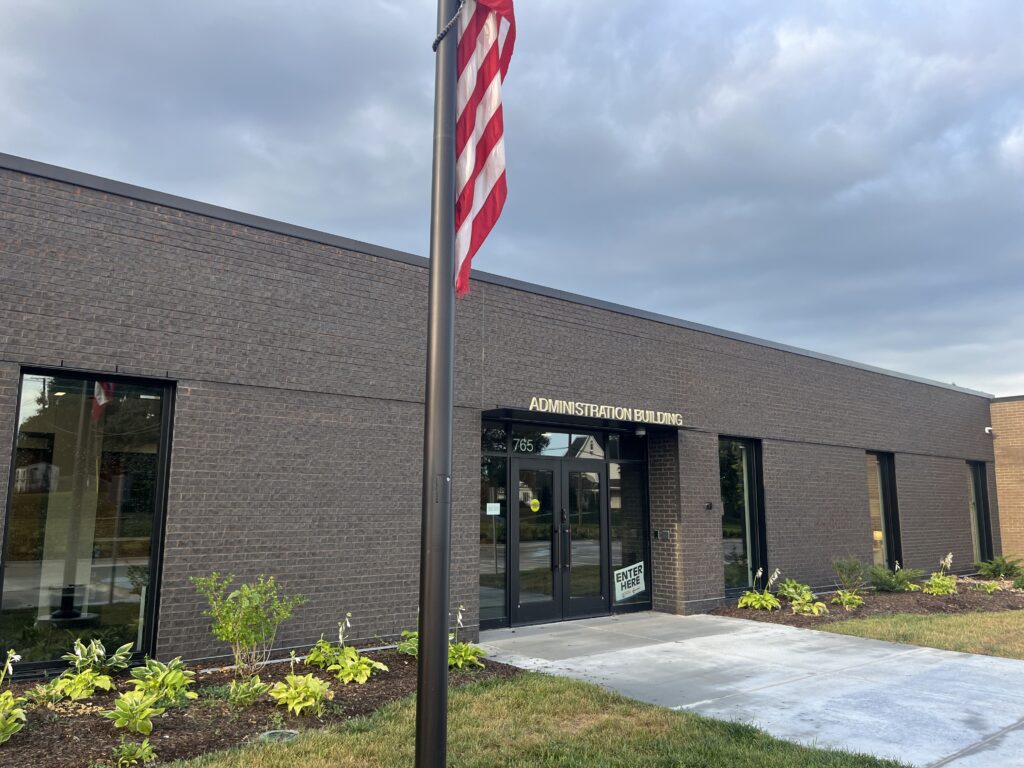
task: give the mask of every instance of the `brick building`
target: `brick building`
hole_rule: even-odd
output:
[[[996,398],[992,401],[991,409],[995,459],[995,474],[999,500],[1008,513],[1000,518],[1002,551],[1008,557],[1024,558],[1024,396]]]
[[[427,269],[420,257],[0,154],[0,435],[0,499],[4,499],[0,642],[41,663],[58,656],[68,628],[114,640],[135,639],[140,650],[201,660],[224,652],[209,634],[190,577],[218,570],[246,578],[266,572],[310,599],[278,635],[281,648],[307,646],[351,610],[358,641],[391,638],[416,622]],[[492,275],[474,273],[473,289],[457,312],[452,594],[473,627],[551,621],[627,610],[702,611],[749,586],[759,566],[820,586],[831,584],[833,557],[930,569],[949,550],[958,569],[1002,548],[995,484],[988,395]]]

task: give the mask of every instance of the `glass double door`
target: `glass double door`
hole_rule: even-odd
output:
[[[511,473],[517,502],[512,507],[510,553],[513,564],[511,590],[512,624],[524,624],[606,614],[609,610],[607,486],[605,463],[583,460],[519,459],[512,462]]]

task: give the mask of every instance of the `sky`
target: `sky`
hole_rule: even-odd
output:
[[[651,0],[644,2],[517,0],[518,41],[503,93],[509,196],[502,219],[473,263],[483,270],[999,395],[1024,395],[1024,4],[1016,0],[839,1]],[[427,254],[436,3],[425,0],[174,0],[0,0],[0,151],[14,154],[423,255]]]

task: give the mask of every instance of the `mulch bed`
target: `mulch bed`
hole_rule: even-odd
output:
[[[901,593],[867,592],[863,606],[851,611],[846,611],[840,606],[831,604],[832,593],[820,594],[818,599],[826,603],[831,613],[816,617],[793,614],[787,603],[783,600],[782,610],[769,612],[736,607],[735,600],[710,612],[715,615],[734,617],[806,628],[814,628],[834,622],[857,618],[864,618],[901,613],[906,614],[957,614],[961,613],[1024,610],[1024,592],[1009,589],[1009,581],[1004,584],[1005,588],[990,595],[972,588],[973,580],[960,577],[957,594],[946,596],[925,595],[921,591]]]
[[[311,673],[331,682],[334,698],[320,720],[310,714],[296,717],[267,698],[242,711],[232,708],[227,701],[213,696],[212,687],[227,685],[233,677],[230,669],[198,674],[192,689],[201,695],[186,706],[171,708],[155,719],[150,741],[158,755],[158,764],[244,744],[266,731],[277,729],[303,730],[321,728],[375,711],[386,704],[416,692],[416,659],[390,650],[366,654],[388,665],[390,672],[376,674],[364,685],[341,683],[325,672],[296,663],[296,674]],[[27,711],[27,726],[0,747],[0,767],[88,768],[98,763],[113,763],[111,750],[123,733],[99,713],[112,708],[116,694],[101,692],[86,702],[60,702],[50,710],[40,706]],[[483,680],[514,677],[522,672],[512,667],[483,659],[485,667],[474,672],[451,670],[450,685],[456,687]],[[259,675],[264,682],[277,682],[290,672],[288,661],[263,667]],[[35,684],[18,682],[11,687],[17,695]],[[138,741],[143,737],[127,733],[128,738]]]

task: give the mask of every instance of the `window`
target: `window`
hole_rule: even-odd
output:
[[[902,564],[902,559],[896,487],[894,457],[892,453],[868,452],[866,456],[866,470],[870,521],[872,541],[873,564],[892,569],[898,562]]]
[[[155,571],[163,506],[171,387],[123,380],[59,374],[25,373],[21,379],[19,413],[0,582],[0,647],[16,647],[27,662],[55,662],[68,648],[68,636],[100,637],[108,648],[131,642],[137,652],[150,649],[154,589],[151,576]]]
[[[725,588],[729,590],[747,588],[753,585],[757,568],[766,568],[767,560],[764,532],[760,452],[760,441],[720,437],[719,454],[722,514],[722,539]]]
[[[969,512],[975,563],[993,558],[991,526],[988,504],[986,469],[984,462],[970,462],[966,463],[966,469],[968,489]]]

